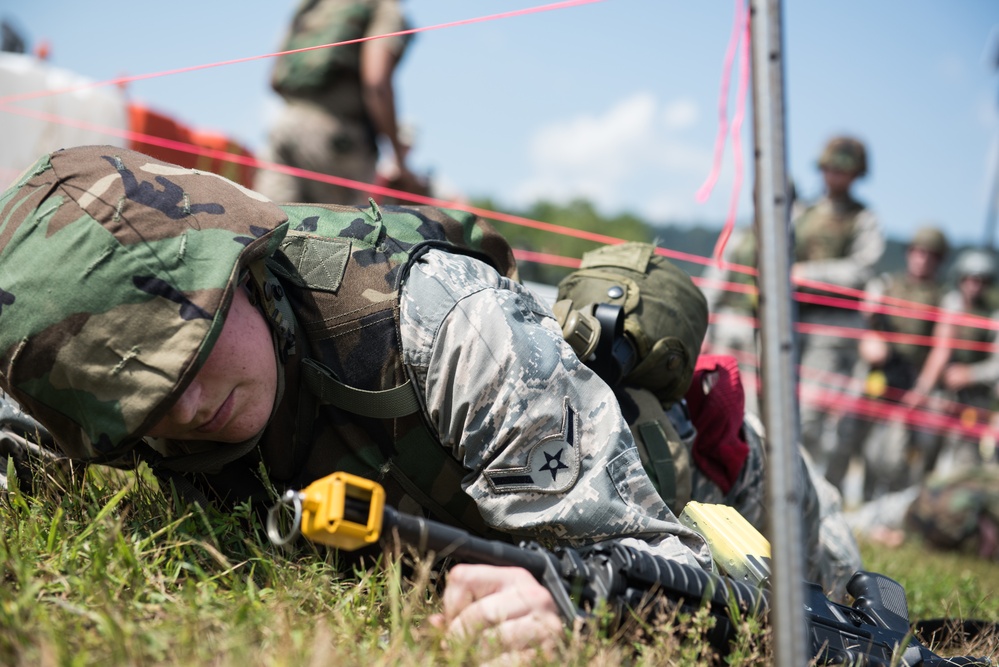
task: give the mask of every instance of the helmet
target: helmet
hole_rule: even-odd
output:
[[[57,151],[38,160],[0,198],[0,217],[3,221],[0,253],[0,387],[48,428],[64,453],[72,458],[103,459],[121,455],[162,416],[202,366],[221,329],[242,268],[275,252],[287,229],[287,214],[267,199],[215,174],[177,167],[133,151],[111,146],[86,146]]]
[[[623,331],[634,345],[635,364],[626,368],[625,382],[651,390],[662,401],[673,402],[683,398],[691,382],[695,365],[708,324],[708,310],[705,297],[685,272],[655,252],[655,246],[645,243],[630,242],[598,248],[584,254],[580,269],[566,277],[558,286],[558,299],[572,301],[562,309],[582,310],[599,303],[622,307]]]
[[[997,268],[995,256],[990,252],[982,249],[971,249],[963,251],[957,258],[953,269],[958,279],[971,276],[977,276],[991,282],[995,277]]]
[[[914,234],[910,242],[909,247],[919,248],[928,252],[933,253],[941,257],[945,256],[949,250],[949,245],[945,235],[940,229],[932,226],[925,226],[918,229]]]
[[[830,168],[853,173],[858,177],[867,174],[867,159],[865,146],[862,142],[854,138],[845,136],[837,136],[828,141],[819,158],[818,163],[819,168]]]

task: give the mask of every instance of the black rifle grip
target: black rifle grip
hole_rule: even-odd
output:
[[[872,616],[885,627],[903,634],[910,632],[910,627],[906,597],[904,588],[897,582],[884,575],[862,571],[857,571],[847,585],[847,590],[855,599],[854,607]]]

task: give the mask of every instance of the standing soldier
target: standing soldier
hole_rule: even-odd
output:
[[[842,335],[842,328],[858,329],[864,325],[859,310],[821,303],[823,297],[844,298],[834,287],[862,289],[873,274],[873,267],[883,254],[885,241],[877,219],[873,212],[852,196],[851,185],[869,171],[865,145],[853,137],[840,136],[830,139],[817,162],[825,183],[825,194],[793,221],[795,236],[792,276],[803,298],[798,305],[800,373],[804,385],[837,394],[842,391],[843,379],[851,376],[857,359],[857,343],[852,337]],[[805,392],[801,406],[801,442],[824,471],[828,465],[831,450],[823,446],[822,437],[827,419],[832,416],[825,400]],[[842,437],[830,447],[835,452],[842,445]]]
[[[944,296],[941,305],[946,315],[934,328],[934,346],[911,392],[905,398],[906,404],[914,408],[923,406],[930,394],[940,385],[946,398],[953,402],[949,412],[961,422],[947,434],[943,447],[952,459],[948,464],[957,467],[973,466],[981,461],[978,438],[968,438],[963,427],[987,423],[994,405],[995,379],[971,373],[972,368],[988,368],[991,355],[986,345],[995,341],[995,329],[975,322],[973,318],[991,318],[996,308],[990,291],[996,275],[996,260],[992,253],[983,249],[969,249],[957,257],[954,267],[958,287]],[[928,452],[924,465],[926,473],[934,469],[941,451],[939,446]],[[972,349],[953,346],[954,341],[968,341],[979,344]]]
[[[701,278],[700,286],[707,302],[712,321],[701,349],[702,354],[717,354],[733,356],[738,360],[738,370],[744,389],[746,411],[760,415],[759,354],[757,337],[758,331],[757,319],[759,299],[754,274],[757,262],[757,251],[755,229],[749,226],[734,234],[725,248],[725,260],[707,266]],[[791,199],[791,218],[797,218],[804,209],[792,182],[789,187]]]
[[[299,5],[281,50],[287,51],[322,45],[349,42],[335,47],[302,51],[278,57],[271,79],[272,88],[284,98],[285,105],[271,129],[265,160],[276,163],[366,183],[374,183],[378,151],[377,139],[381,136],[393,147],[395,182],[400,189],[414,191],[422,186],[406,165],[408,145],[400,136],[393,83],[394,73],[411,35],[380,37],[408,29],[398,0],[303,0]],[[260,171],[254,188],[274,201],[349,204],[364,204],[369,193],[336,184],[320,182],[274,171]]]
[[[732,238],[728,246],[724,263],[709,265],[702,276],[701,289],[704,294],[713,320],[708,329],[701,352],[705,354],[720,354],[734,356],[738,361],[738,369],[744,389],[747,411],[759,415],[759,394],[758,377],[759,361],[756,337],[757,331],[756,321],[758,300],[755,278],[749,272],[733,270],[731,266],[755,267],[756,245],[753,229],[749,228]]]
[[[910,454],[931,448],[936,435],[922,429],[914,430],[900,420],[880,421],[870,415],[847,417],[841,432],[848,436],[842,449],[835,453],[826,475],[839,487],[852,454],[864,457],[864,499],[869,500],[887,491],[896,491],[910,485]],[[864,396],[871,400],[897,397],[912,388],[929,355],[929,347],[915,342],[888,338],[893,334],[930,337],[934,327],[933,319],[914,317],[896,310],[889,313],[875,312],[869,318],[870,331],[860,340],[857,378],[864,384]],[[905,271],[877,276],[866,286],[869,303],[911,308],[939,306],[943,295],[943,287],[939,278],[939,269],[948,251],[948,242],[943,232],[935,226],[924,226],[916,231],[906,251]]]

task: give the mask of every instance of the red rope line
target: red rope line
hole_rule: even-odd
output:
[[[308,51],[360,43],[373,40],[420,33],[540,13],[600,2],[605,0],[564,0],[555,3],[438,24],[328,44],[314,46],[280,52],[276,52],[145,74],[125,76],[103,81],[91,82],[57,90],[38,91],[0,98],[0,105],[15,102],[109,86],[197,71],[249,62]]]
[[[329,44],[88,83],[56,90],[38,91],[0,98],[0,111],[19,114],[229,162],[266,169],[431,206],[463,210],[485,218],[604,244],[623,243],[621,239],[437,198],[415,195],[389,188],[259,160],[255,158],[77,120],[58,117],[53,114],[9,106],[10,103],[264,59],[290,54],[503,19],[600,2],[603,0],[566,0],[551,4]],[[701,265],[716,264],[724,269],[755,276],[756,268],[724,262],[720,257],[734,226],[738,194],[742,182],[741,125],[744,117],[748,70],[749,20],[743,0],[737,0],[732,39],[726,52],[719,112],[720,119],[712,171],[696,195],[699,201],[707,200],[717,180],[724,149],[724,137],[730,131],[726,120],[727,92],[732,64],[741,37],[739,90],[730,134],[736,161],[736,179],[728,217],[716,245],[714,259],[659,247],[655,252],[669,258]],[[899,419],[908,425],[942,431],[955,430],[978,437],[990,430],[990,425],[977,422],[970,426],[965,420],[945,414],[910,408],[890,401],[906,393],[889,387],[882,400],[871,399],[852,390],[857,380],[819,369],[799,367],[802,378],[802,401],[850,414],[882,419]],[[946,318],[950,322],[999,330],[999,324],[986,318],[947,311],[898,298],[882,296],[873,304],[862,290],[803,280],[797,284],[847,298],[798,292],[795,296],[800,302],[936,321]],[[995,344],[953,339],[947,341],[931,336],[881,333],[887,341],[986,351],[996,350]],[[514,250],[517,260],[578,269],[580,259],[526,250]],[[797,324],[799,332],[858,338],[867,330],[844,327]],[[694,278],[696,284],[712,282],[732,291],[754,294],[758,291],[751,285]],[[974,409],[956,402],[936,399],[936,403],[952,414]],[[730,349],[744,363],[758,364],[755,355]],[[759,326],[755,318],[741,317],[751,327]],[[741,318],[735,315],[720,315],[724,318]],[[720,317],[712,313],[712,324]]]
[[[486,218],[605,244],[622,243],[623,239],[552,224],[450,201],[414,195],[389,188],[262,161],[253,158],[129,131],[124,131],[17,107],[4,106],[1,102],[75,90],[81,87],[56,91],[43,91],[18,97],[0,98],[0,110],[31,116],[55,123],[59,123],[221,160],[275,171],[413,202],[468,211]],[[845,298],[798,292],[795,297],[799,302],[935,321],[946,320],[955,324],[998,330],[999,324],[987,318],[950,311],[892,297],[882,297],[877,301],[887,304],[900,304],[902,308],[875,304],[869,300],[857,301],[867,295],[861,290],[805,280],[797,284],[853,298]],[[548,5],[392,33],[396,35],[468,24],[592,3],[602,0],[570,0]],[[726,78],[740,33],[748,30],[748,16],[744,16],[742,0],[737,0],[737,9],[730,52],[726,56]],[[201,66],[89,84],[85,88],[140,78],[149,78],[277,55],[279,53]],[[575,268],[579,261],[554,255],[531,255],[525,250],[521,260]],[[711,263],[712,259],[659,247],[657,253],[672,259],[703,265]],[[964,349],[992,349],[992,345],[965,341],[949,341],[943,344]],[[755,287],[736,283],[722,283],[725,289],[752,294],[756,293]],[[755,268],[720,261],[724,268],[754,276]],[[281,53],[288,53],[329,47],[388,36],[382,35],[328,45],[322,45]],[[740,122],[745,92],[740,84],[738,120],[733,122],[733,131]],[[925,344],[926,338],[909,336],[904,341]],[[742,42],[744,56],[748,51],[748,34]],[[721,103],[723,119],[725,103]]]
[[[941,337],[878,331],[878,335],[888,342],[892,343],[907,344],[931,347],[946,347],[950,349],[961,349],[986,352],[993,352],[999,349],[999,343],[982,342],[956,338],[945,338]],[[800,333],[830,335],[835,335],[846,338],[860,339],[872,330],[862,328],[819,325],[813,325],[797,323],[794,329]],[[758,319],[733,313],[724,312],[710,314],[711,321],[720,320],[725,320],[755,329],[758,328]],[[698,279],[693,279],[696,285]]]
[[[585,231],[473,206],[464,203],[417,195],[381,186],[264,161],[255,158],[127,130],[98,125],[87,121],[67,118],[36,110],[0,105],[0,110],[126,139],[248,166],[266,169],[420,204],[463,210],[491,220],[500,221],[591,241],[598,244],[619,244],[626,240],[617,237]],[[871,302],[797,292],[793,295],[799,302],[936,321],[945,319],[956,324],[991,329],[999,328],[999,324],[987,318],[959,313],[899,299],[884,299],[908,304],[909,308],[879,306]],[[994,344],[956,339],[946,340],[930,337],[900,334],[886,334],[886,340],[924,345],[944,345],[952,348],[989,351],[996,349]],[[574,268],[579,266],[579,259],[520,250],[518,260]],[[707,278],[694,278],[695,284],[719,286],[726,290],[748,294],[757,294],[756,286]],[[671,259],[704,265],[712,261],[708,258],[666,248],[657,248],[656,253]],[[863,330],[839,327],[835,334],[858,338]],[[821,288],[834,287],[813,281],[799,281],[803,284]],[[865,294],[858,290],[849,290],[860,296]],[[751,267],[729,266],[747,269]]]
[[[805,404],[826,409],[848,416],[867,418],[873,421],[899,421],[912,428],[924,428],[936,432],[960,431],[970,437],[980,437],[986,433],[994,430],[988,420],[976,420],[974,424],[967,424],[959,415],[972,411],[978,416],[983,411],[972,406],[934,396],[931,402],[940,409],[910,408],[890,400],[869,398],[851,387],[856,380],[850,377],[798,365],[798,370],[803,381],[799,382],[800,400]],[[734,357],[740,365],[758,369],[758,358],[752,353],[720,346],[712,349],[712,353],[724,354]],[[756,374],[743,375],[744,382],[749,390],[758,392],[759,384]],[[889,392],[900,398],[906,392],[889,388]],[[819,378],[826,381],[825,386],[817,382]]]
[[[738,206],[738,199],[743,180],[743,154],[741,142],[741,130],[746,110],[746,98],[750,73],[749,49],[751,38],[749,14],[746,10],[745,0],[736,0],[732,32],[725,54],[719,100],[719,122],[716,137],[712,167],[705,181],[695,194],[695,200],[702,204],[707,201],[719,177],[724,149],[724,138],[730,135],[735,163],[735,173],[728,214],[712,253],[715,265],[720,265],[723,261],[724,250],[734,230]],[[727,120],[727,106],[732,67],[737,49],[739,56],[739,80],[735,113],[730,129]]]

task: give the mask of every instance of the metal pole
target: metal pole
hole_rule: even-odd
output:
[[[997,207],[999,207],[999,141],[997,141],[994,151],[995,153],[995,159],[993,162],[993,173],[992,184],[987,198],[984,244],[985,248],[992,249],[995,247],[995,240],[997,213]]]
[[[984,246],[992,250],[995,246],[995,238],[997,214],[997,207],[999,207],[999,141],[997,141],[994,148],[995,158],[993,162],[993,177],[986,204],[986,212]],[[986,51],[991,51],[991,59],[993,68],[999,72],[999,29],[993,28]]]
[[[791,261],[789,184],[786,171],[781,0],[750,0],[755,161],[755,224],[758,243],[758,279],[761,340],[762,411],[767,434],[768,450],[767,470],[768,484],[769,535],[773,565],[771,625],[777,666],[799,667],[808,661],[804,615],[801,484],[797,453],[799,426],[796,393],[794,323],[790,276]]]

